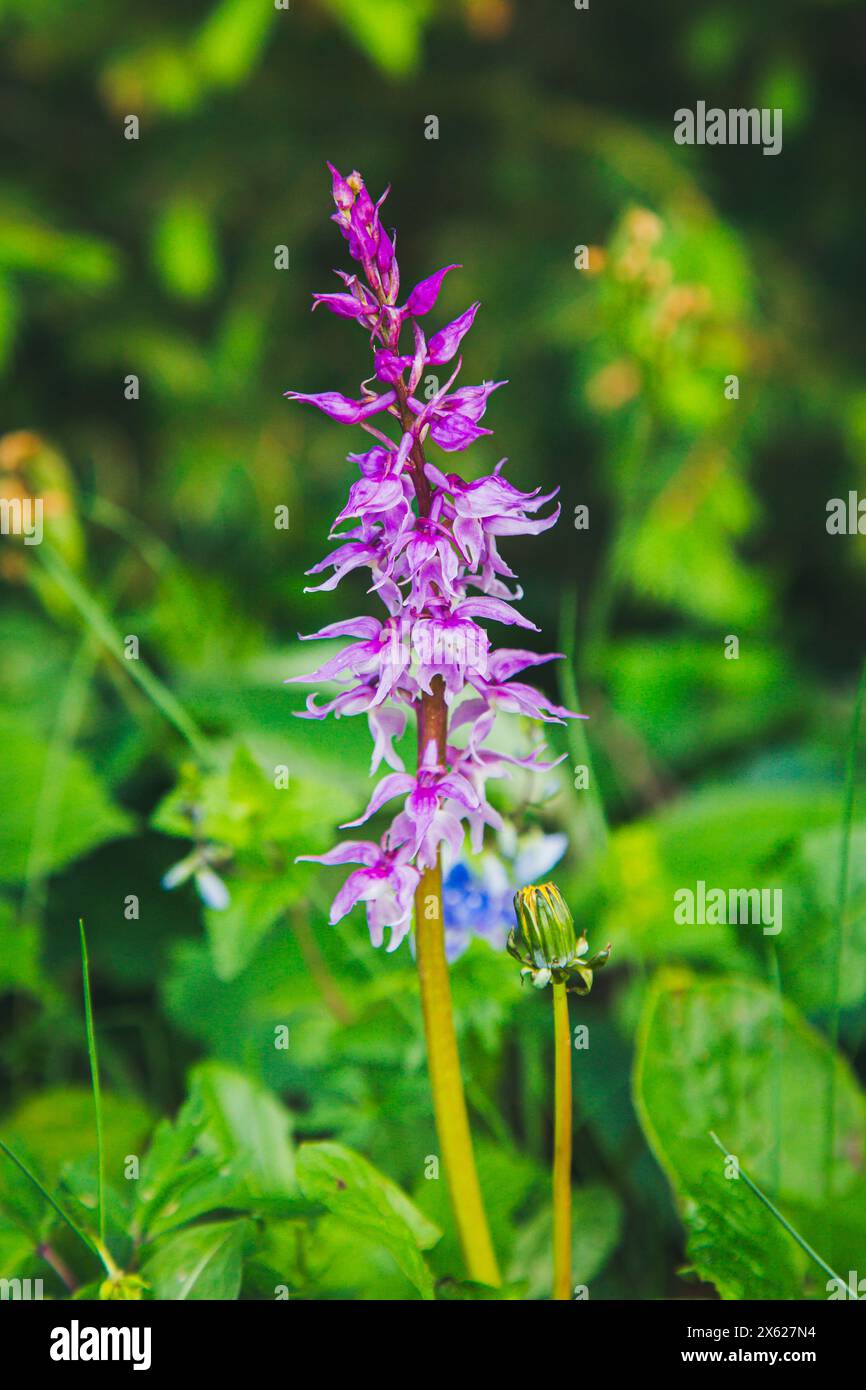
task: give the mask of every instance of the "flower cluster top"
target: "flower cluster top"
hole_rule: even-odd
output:
[[[386,230],[379,215],[387,192],[374,204],[357,171],[345,178],[331,165],[336,222],[361,273],[338,272],[344,290],[314,296],[315,303],[369,331],[374,370],[354,400],[334,391],[285,394],[313,405],[341,424],[361,426],[375,441],[367,451],[347,456],[359,472],[331,533],[338,546],[308,573],[329,575],[307,592],[334,589],[346,573],[366,567],[386,614],[332,623],[309,637],[354,639],[301,682],[337,681],[346,688],[322,705],[310,694],[302,718],[366,714],[374,744],[371,776],[384,761],[391,770],[378,784],[363,815],[343,828],[360,826],[398,796],[404,802],[379,842],[348,840],[322,856],[303,856],[329,865],[359,863],[338,893],[331,910],[332,923],[364,900],[373,944],[382,944],[385,926],[391,927],[390,951],[397,947],[411,926],[412,899],[423,871],[433,866],[444,843],[457,855],[469,829],[473,850],[480,850],[485,826],[500,827],[501,818],[485,797],[486,780],[509,775],[509,764],[544,770],[556,765],[539,761],[543,744],[521,759],[485,747],[498,709],[558,723],[573,715],[515,676],[558,655],[509,648],[492,650],[483,623],[492,622],[538,631],[513,605],[523,594],[497,548],[498,537],[541,533],[556,523],[559,507],[543,518],[536,514],[556,493],[521,492],[502,477],[503,459],[491,474],[470,482],[425,458],[430,441],[446,454],[461,452],[490,431],[480,424],[491,393],[504,383],[490,381],[454,389],[462,364],[457,352],[479,309],[478,302],[428,337],[421,323],[434,308],[449,264],[415,286],[401,305],[395,234]],[[415,773],[407,772],[393,742],[404,733],[409,712],[421,710],[424,699],[445,699],[451,730],[424,737]],[[436,374],[444,367],[448,378],[440,387]],[[449,741],[461,729],[462,747]],[[394,422],[396,438],[383,427]]]

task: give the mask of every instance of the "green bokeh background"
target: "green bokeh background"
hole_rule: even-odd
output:
[[[563,677],[541,672],[548,694],[578,700],[590,723],[550,741],[569,757],[553,786],[515,787],[499,804],[524,829],[567,830],[572,847],[556,877],[595,946],[613,941],[612,963],[572,1020],[589,1024],[590,1048],[575,1054],[575,1278],[596,1298],[827,1297],[826,1279],[742,1186],[724,1179],[711,1127],[831,1265],[848,1275],[866,1236],[863,1075],[866,1028],[866,840],[850,721],[863,652],[864,538],[826,532],[827,501],[866,487],[859,58],[865,20],[853,4],[573,5],[492,0],[294,0],[287,11],[257,0],[176,6],[0,2],[0,495],[45,498],[44,546],[0,538],[4,802],[0,824],[0,1134],[92,1224],[95,1175],[76,919],[86,918],[107,1111],[111,1252],[161,1297],[177,1297],[176,1269],[212,1240],[214,1281],[183,1296],[404,1297],[466,1293],[443,1184],[424,1177],[435,1148],[411,952],[373,953],[361,915],[326,926],[335,873],[292,864],[296,853],[323,850],[366,798],[369,743],[362,719],[314,726],[290,718],[304,698],[282,680],[312,664],[295,636],[370,605],[355,575],[334,594],[302,594],[351,479],[344,452],[365,440],[282,398],[286,389],[355,391],[370,365],[364,334],[308,305],[348,260],[330,214],[326,160],[362,171],[375,197],[387,183],[405,285],[455,260],[435,313],[437,326],[481,299],[462,380],[507,379],[484,420],[497,432],[456,462],[476,477],[506,453],[515,485],[561,487],[562,519],[551,534],[506,545],[545,647],[567,651]],[[512,964],[476,942],[452,973],[483,1185],[511,1296],[548,1297],[549,1000],[520,989]],[[97,1266],[8,1169],[0,1174],[0,1274],[52,1274],[33,1251],[49,1235],[84,1289],[96,1288]],[[784,152],[674,145],[673,112],[696,104],[783,108]],[[672,892],[699,880],[722,887],[784,887],[784,930],[675,925]],[[191,884],[166,894],[159,879],[191,846],[191,805],[203,839],[223,847],[232,908],[206,913]],[[426,1214],[398,1218],[365,1168],[366,1216],[327,1205],[332,1141],[363,1155]],[[183,1219],[148,1214],[121,1161],[147,1148]],[[153,1154],[154,1125],[187,1102],[172,1152]],[[177,1196],[178,1169],[193,1150],[201,1187]],[[853,811],[842,834],[847,762]]]

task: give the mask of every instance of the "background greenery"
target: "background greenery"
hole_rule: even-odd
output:
[[[96,1165],[76,919],[86,918],[104,1092],[109,1250],[160,1297],[464,1297],[444,1183],[425,1180],[425,1156],[436,1153],[411,952],[374,953],[360,913],[331,930],[325,914],[337,877],[293,858],[322,848],[365,797],[369,746],[362,720],[315,726],[290,718],[303,699],[283,678],[310,665],[295,636],[365,605],[360,581],[331,596],[301,594],[348,484],[341,430],[282,399],[285,389],[353,391],[367,368],[364,336],[308,306],[346,254],[331,222],[325,160],[361,169],[375,194],[388,182],[406,280],[459,260],[441,295],[443,322],[478,297],[484,306],[467,345],[465,379],[510,378],[489,410],[496,437],[472,450],[478,472],[507,452],[516,485],[560,484],[564,515],[553,534],[507,547],[546,643],[569,651],[561,694],[591,714],[555,787],[517,787],[505,806],[523,828],[567,829],[573,848],[556,876],[595,946],[613,942],[612,963],[572,1019],[590,1024],[590,1049],[576,1053],[575,1276],[597,1298],[826,1296],[826,1278],[742,1183],[726,1181],[710,1128],[835,1270],[858,1270],[866,1236],[866,819],[841,833],[853,694],[862,657],[866,556],[861,538],[826,534],[826,500],[866,485],[860,160],[862,15],[852,3],[571,6],[503,0],[297,0],[284,12],[261,0],[135,6],[2,0],[0,223],[1,489],[46,498],[45,545],[0,540],[4,810],[0,822],[0,1132],[86,1232],[96,1231]],[[452,973],[484,1190],[511,1295],[549,1295],[550,999],[520,989],[513,964],[477,940]],[[46,1240],[80,1290],[96,1292],[100,1265],[9,1161],[0,1160],[0,1276],[42,1276],[55,1296],[65,1288],[38,1251]],[[675,147],[672,111],[696,102],[784,108],[784,152]],[[673,925],[673,891],[699,879],[720,887],[784,886],[784,931]],[[191,882],[168,894],[159,881],[196,838],[222,847],[230,909],[205,910]],[[572,767],[592,761],[591,788],[575,791]],[[141,661],[123,658],[126,635],[139,636]],[[125,1180],[127,1155],[143,1157],[139,1181]],[[139,141],[123,139],[126,115],[140,116]],[[740,376],[740,400],[724,399],[727,374]],[[579,504],[590,507],[589,531],[571,525]],[[590,269],[575,270],[574,246],[586,243]],[[272,785],[278,764],[291,768],[287,792]],[[272,525],[278,505],[290,507],[289,532]],[[289,247],[290,269],[274,269],[275,246]],[[428,114],[440,118],[439,140],[423,138]],[[123,395],[128,374],[140,377],[140,400]]]

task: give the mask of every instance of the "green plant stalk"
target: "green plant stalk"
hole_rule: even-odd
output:
[[[553,1171],[553,1301],[570,1301],[572,1280],[572,1211],[571,1206],[572,1104],[571,1043],[566,983],[554,981],[552,986],[553,1000],[555,1063],[554,1105],[555,1117]]]
[[[832,1181],[836,1119],[836,1053],[839,1041],[841,1002],[841,991],[847,935],[845,921],[849,884],[850,841],[853,821],[857,751],[866,686],[866,661],[863,663],[849,731],[842,816],[836,929],[833,960],[831,965],[832,993],[829,1038],[833,1052],[830,1066],[825,1141],[825,1186],[827,1195],[832,1197]]]
[[[438,857],[435,866],[424,872],[415,894],[415,929],[416,951],[434,1115],[450,1197],[469,1279],[491,1286],[499,1286],[501,1280],[484,1208],[474,1157],[454,1022],[449,972],[445,954],[441,867]],[[419,752],[434,740],[440,760],[444,760],[447,716],[442,679],[438,677],[432,682],[432,695],[423,695],[418,715]]]
[[[83,920],[79,919],[79,925],[87,1043],[94,1103],[97,1147],[97,1193],[99,1245],[105,1249],[104,1146],[100,1082],[91,996],[87,947]]]

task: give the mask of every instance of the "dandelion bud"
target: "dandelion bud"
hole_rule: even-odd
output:
[[[536,969],[552,969],[565,967],[575,954],[577,943],[572,915],[555,884],[549,883],[543,885],[526,887],[515,893],[514,904],[517,921],[516,942],[529,957]]]
[[[608,959],[610,946],[590,958],[586,935],[577,935],[571,913],[555,884],[525,887],[515,894],[514,901],[517,924],[508,937],[508,951],[523,967],[521,974],[524,978],[528,976],[537,988],[543,988],[551,979],[557,983],[565,983],[568,989],[579,994],[587,994],[591,988],[594,970],[602,967]]]

